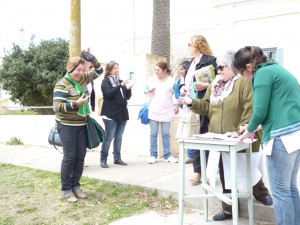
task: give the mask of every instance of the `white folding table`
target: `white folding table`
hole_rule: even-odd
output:
[[[205,220],[208,221],[208,199],[216,197],[221,200],[232,206],[233,225],[238,225],[238,198],[247,198],[248,206],[249,225],[253,225],[253,203],[252,180],[251,172],[252,170],[252,162],[251,158],[252,152],[252,143],[246,143],[233,141],[213,140],[205,140],[192,137],[179,140],[180,147],[179,164],[179,170],[180,174],[179,181],[179,194],[178,198],[179,204],[179,225],[183,225],[184,215],[184,201],[188,199],[203,199],[204,203],[204,210]],[[213,188],[207,183],[205,150],[212,151],[226,152],[230,153],[230,163],[231,185],[231,194],[224,194],[219,192],[214,188]],[[190,195],[185,194],[185,153],[186,149],[191,149],[200,150],[201,166],[201,186],[204,190],[204,194]],[[238,193],[236,177],[237,163],[237,153],[245,149],[246,149],[247,173],[247,191],[243,193]]]

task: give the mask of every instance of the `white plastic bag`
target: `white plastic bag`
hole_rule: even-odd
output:
[[[200,115],[196,114],[190,110],[188,111],[183,113],[182,117],[180,119],[175,137],[177,139],[186,138],[190,137],[194,134],[198,134],[200,129],[200,121],[199,116]]]

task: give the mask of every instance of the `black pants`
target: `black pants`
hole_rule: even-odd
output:
[[[63,153],[64,153],[61,165],[61,176],[62,190],[63,194],[70,192],[75,188],[80,187],[80,179],[82,175],[83,171],[84,161],[86,154],[86,139],[87,131],[86,126],[72,126],[62,125],[61,123],[57,123],[58,132],[60,136],[62,142],[63,148]]]
[[[200,151],[198,150],[194,150],[193,157],[193,168],[195,173],[201,173],[201,166],[200,155]],[[209,120],[207,115],[200,115],[200,128],[199,133],[202,134],[207,133],[208,131],[208,126]],[[202,91],[198,92],[198,98],[203,98],[206,91],[205,89],[204,91]],[[205,151],[206,159],[206,166],[207,164],[209,154],[209,151]]]
[[[201,173],[201,166],[200,155],[200,151],[198,150],[194,150],[193,157],[193,168],[195,173]],[[205,151],[206,159],[206,165],[207,165],[209,153],[209,151]]]
[[[261,201],[268,195],[269,195],[269,192],[264,183],[262,179],[262,177],[257,184],[253,186],[253,194],[256,199],[256,200]],[[222,156],[220,156],[219,166],[219,170],[220,178],[222,186],[223,193],[231,193],[231,190],[229,189],[225,189],[224,171],[222,159]],[[227,204],[224,202],[222,202],[222,209],[227,213],[232,213],[232,206]]]

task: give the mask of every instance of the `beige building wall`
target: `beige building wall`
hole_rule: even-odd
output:
[[[187,44],[190,37],[196,34],[201,34],[205,36],[210,44],[215,56],[217,56],[225,50],[237,50],[242,47],[249,45],[255,45],[264,48],[269,48],[276,47],[279,51],[279,62],[296,76],[300,82],[300,75],[298,72],[298,52],[300,52],[300,46],[298,43],[300,39],[300,33],[296,32],[300,25],[300,0],[202,0],[197,0],[181,1],[171,1],[171,45],[172,57],[175,62],[171,63],[173,71],[178,64],[176,60],[187,56]],[[140,35],[136,37],[135,48],[141,53],[149,53],[150,49],[150,36],[144,36]],[[133,40],[129,38],[127,46],[131,49]],[[126,52],[130,53],[129,48]],[[139,51],[144,50],[144,52]]]

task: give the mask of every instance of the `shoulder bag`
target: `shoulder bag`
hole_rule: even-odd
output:
[[[95,119],[89,116],[87,116],[87,121],[86,125],[87,129],[87,148],[92,149],[97,147],[105,140],[106,136],[105,130],[102,127]]]
[[[138,116],[138,119],[140,119],[142,124],[146,125],[149,124],[148,113],[149,109],[149,105],[152,95],[152,93],[148,98],[146,102],[141,106]]]
[[[48,136],[48,142],[49,144],[54,146],[55,149],[61,153],[62,153],[56,146],[62,147],[61,139],[60,138],[57,128],[56,124],[55,126],[50,129],[50,132]]]

